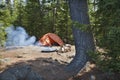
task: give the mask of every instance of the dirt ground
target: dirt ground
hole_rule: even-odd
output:
[[[56,52],[41,52],[41,47],[35,46],[26,46],[28,47],[24,47],[15,49],[11,49],[7,50],[2,48],[0,50],[1,59],[0,57],[1,62],[0,69],[1,72],[5,70],[5,69],[11,67],[9,66],[22,65],[26,65],[26,64],[31,66],[33,70],[34,70],[38,73],[46,79],[44,80],[61,80],[60,77],[61,69],[63,69],[66,65],[70,63],[70,61],[74,58],[75,52],[75,48],[73,45],[70,52],[63,53],[59,53],[59,54]],[[95,64],[88,62],[87,67],[80,72],[79,71],[78,75],[69,77],[67,80],[120,80],[119,74],[115,76],[118,76],[116,77],[112,76],[114,75],[109,76],[111,75],[108,76],[108,74],[104,73],[98,69],[96,68]],[[58,49],[59,49],[59,46],[52,47]]]

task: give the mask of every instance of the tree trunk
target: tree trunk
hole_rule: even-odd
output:
[[[90,50],[94,51],[92,50],[94,50],[94,46],[93,37],[91,32],[87,33],[89,32],[83,32],[83,31],[76,28],[76,26],[73,26],[72,31],[73,29],[73,33],[75,44],[76,54],[74,58],[71,62],[65,69],[65,70],[74,74],[71,75],[76,75],[85,65],[88,60],[88,57],[87,52]],[[72,20],[75,21],[79,22],[81,24],[88,24],[89,26],[90,22],[89,20],[88,11],[87,0],[69,0],[70,13],[71,17]]]

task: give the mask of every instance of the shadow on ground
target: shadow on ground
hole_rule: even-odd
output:
[[[81,71],[81,74],[78,75],[68,80],[120,80],[120,73],[119,72],[117,73],[112,73],[104,72],[97,68],[98,67],[94,67],[89,70],[91,71],[86,72],[86,70]],[[91,64],[92,66],[92,63]],[[90,67],[89,66],[89,68],[90,68]]]
[[[30,60],[18,62],[11,65],[7,66],[7,68],[18,66],[20,66],[29,65],[32,69],[32,70],[36,72],[46,80],[120,80],[120,73],[111,74],[102,72],[102,71],[95,67],[90,68],[89,66],[90,70],[88,71],[85,70],[85,69],[78,74],[80,75],[74,76],[74,77],[70,75],[71,74],[64,71],[65,66],[69,63],[64,62],[59,60],[58,62],[58,60],[54,60],[51,58],[37,58],[34,60]],[[92,65],[92,64],[93,63],[89,64]]]
[[[35,60],[31,60],[18,62],[14,64],[7,66],[7,68],[19,66],[29,65],[32,69],[32,70],[36,72],[46,80],[68,80],[69,76],[70,78],[69,73],[65,72],[64,69],[67,64],[67,63],[62,61],[54,60],[51,58],[36,58]]]

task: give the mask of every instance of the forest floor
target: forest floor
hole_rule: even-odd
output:
[[[70,61],[74,58],[75,52],[75,48],[73,45],[70,52],[62,53],[57,54],[57,52],[41,52],[41,48],[37,46],[26,46],[28,47],[24,47],[16,49],[12,49],[8,50],[1,48],[0,51],[0,56],[1,54],[0,61],[1,59],[0,68],[0,72],[4,71],[5,69],[11,67],[9,66],[22,65],[26,65],[26,64],[31,66],[33,70],[34,70],[38,73],[46,79],[44,80],[60,80],[59,77],[59,72],[56,71],[60,71],[60,69],[65,67],[66,65],[70,63]],[[117,76],[111,75],[107,75],[109,74],[104,73],[98,69],[96,68],[95,64],[89,62],[86,68],[82,70],[82,71],[78,73],[78,75],[70,77],[68,80],[120,80],[119,74],[115,75]],[[55,46],[54,48],[59,49],[59,46]]]

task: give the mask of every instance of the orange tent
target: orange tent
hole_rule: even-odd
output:
[[[56,43],[61,46],[64,44],[60,37],[57,35],[53,33],[49,33],[45,34],[39,41],[43,44],[41,45],[47,46],[51,46]]]

